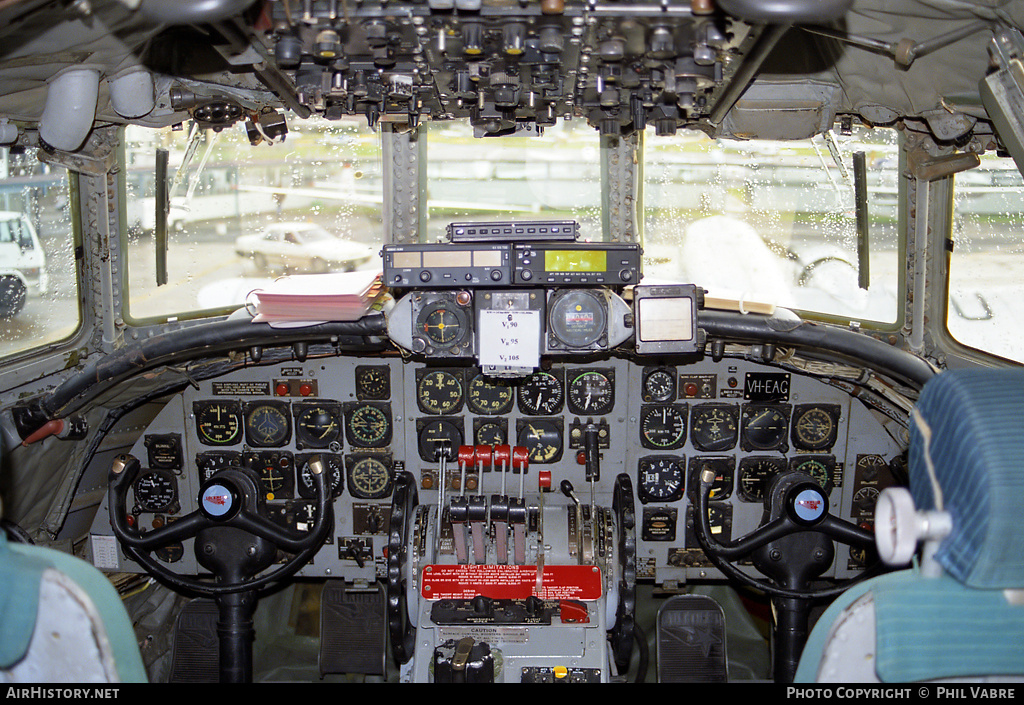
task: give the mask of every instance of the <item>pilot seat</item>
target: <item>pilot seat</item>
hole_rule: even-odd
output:
[[[927,382],[911,418],[909,487],[883,490],[876,509],[876,541],[881,558],[890,564],[910,567],[870,579],[847,591],[824,612],[808,638],[795,678],[796,682],[842,682],[1021,681],[1024,674],[1024,550],[1024,378],[1024,370],[949,370]]]
[[[4,531],[0,531],[0,683],[73,683],[146,682],[147,677],[133,628],[116,589],[104,575],[90,564],[58,550],[9,540]]]

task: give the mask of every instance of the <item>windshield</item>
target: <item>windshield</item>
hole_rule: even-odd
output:
[[[896,143],[892,130],[859,131],[847,136],[826,135],[802,142],[715,141],[695,132],[660,138],[649,129],[637,151],[643,162],[637,229],[643,236],[645,283],[672,281],[703,285],[712,297],[742,308],[762,303],[857,320],[893,323],[898,319],[898,285]],[[383,241],[381,141],[362,121],[292,120],[284,142],[251,146],[242,128],[196,134],[186,130],[150,132],[129,128],[129,192],[130,304],[132,318],[181,314],[185,311],[241,306],[249,293],[280,274],[379,268],[378,248]],[[477,139],[468,123],[431,123],[423,129],[428,165],[421,177],[428,208],[423,241],[441,240],[449,222],[524,219],[564,219],[578,221],[583,240],[613,239],[601,210],[608,207],[607,142],[582,120],[561,122],[540,134]],[[156,148],[169,150],[171,191],[166,285],[156,285],[152,165]],[[864,154],[867,221],[861,237],[857,226],[853,158]],[[321,229],[347,244],[330,256],[312,238]]]
[[[133,320],[183,315],[196,311],[236,308],[244,304],[247,294],[283,274],[348,270],[379,266],[376,255],[382,242],[381,211],[382,186],[379,136],[367,128],[365,121],[313,121],[291,120],[285,140],[253,146],[241,126],[223,131],[127,128],[127,162],[128,222],[126,232],[129,262],[128,303]],[[156,215],[154,167],[157,149],[168,150],[168,209],[165,283],[158,283],[158,244],[154,238]],[[350,246],[325,250],[318,247],[323,240]]]
[[[299,229],[295,231],[298,239],[304,242],[322,242],[335,240],[337,238],[326,231],[316,228],[309,228],[305,229]]]
[[[697,283],[707,289],[709,296],[738,302],[741,308],[760,303],[853,319],[892,323],[898,315],[897,148],[894,130],[859,130],[846,137],[830,133],[801,142],[746,142],[713,140],[697,132],[657,138],[650,129],[645,139],[645,280],[674,280]],[[857,152],[864,154],[867,216],[865,242],[858,241],[853,158]]]
[[[520,135],[498,138],[477,138],[467,122],[432,123],[427,127],[428,161],[427,173],[428,205],[427,242],[443,238],[450,222],[521,219],[573,220],[580,224],[581,238],[593,241],[609,239],[602,222],[601,142],[598,133],[583,120],[564,120],[544,130],[542,136]]]

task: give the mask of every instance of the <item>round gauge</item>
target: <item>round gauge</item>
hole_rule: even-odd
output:
[[[797,458],[792,462],[791,469],[797,471],[807,474],[821,487],[827,491],[831,491],[832,487],[832,475],[835,465],[834,457],[808,457],[806,458]]]
[[[284,499],[289,498],[293,495],[294,487],[294,469],[291,456],[286,454],[271,453],[255,455],[247,459],[249,467],[257,472],[260,484],[265,493],[267,500]]]
[[[475,443],[479,445],[495,446],[507,444],[507,435],[505,427],[501,424],[495,421],[485,421],[477,426],[475,433]]]
[[[641,441],[644,446],[650,448],[669,449],[678,448],[685,444],[686,436],[686,409],[670,405],[648,407],[643,410],[640,425]]]
[[[142,474],[137,478],[133,487],[136,503],[141,511],[152,512],[160,512],[177,511],[177,492],[176,481],[170,472],[162,470],[151,470]]]
[[[737,408],[731,405],[711,404],[701,404],[694,407],[691,419],[691,439],[695,448],[703,451],[714,452],[728,450],[736,444],[737,438]]]
[[[821,450],[829,448],[835,441],[837,430],[836,419],[832,412],[822,407],[815,406],[803,409],[798,408],[793,425],[793,438],[795,446],[807,450]]]
[[[461,377],[455,373],[445,370],[424,370],[418,378],[417,385],[417,402],[424,413],[441,415],[453,413],[461,407],[463,396],[463,383]]]
[[[420,424],[418,432],[418,446],[421,459],[430,462],[437,461],[436,452],[439,444],[445,444],[448,450],[448,460],[455,460],[459,446],[463,445],[463,434],[460,423],[450,419],[430,419]]]
[[[564,395],[563,387],[560,379],[551,372],[540,371],[534,373],[525,379],[518,389],[518,401],[520,410],[525,414],[534,415],[549,415],[557,413],[561,408]]]
[[[643,401],[648,402],[666,402],[674,400],[676,395],[676,384],[674,371],[666,368],[659,368],[650,371],[645,375],[643,383]]]
[[[614,386],[612,373],[607,371],[588,370],[573,372],[568,383],[567,406],[571,412],[582,415],[600,415],[610,413],[614,404]]]
[[[788,418],[781,408],[772,406],[752,406],[744,409],[743,441],[745,449],[768,450],[780,449],[785,451],[788,426]]]
[[[205,402],[195,404],[196,429],[200,442],[209,445],[226,445],[238,443],[241,439],[242,423],[240,407],[236,403],[228,402]]]
[[[417,320],[417,330],[427,341],[435,346],[448,348],[461,342],[468,333],[468,322],[464,313],[451,302],[438,302],[426,306],[420,313]]]
[[[692,502],[696,503],[700,484],[700,475],[704,470],[709,469],[715,473],[715,477],[712,483],[709,499],[713,501],[718,501],[728,499],[732,493],[735,464],[734,457],[710,457],[702,456],[691,458],[689,471]]]
[[[877,556],[877,552],[873,547],[869,549],[867,548],[851,546],[849,549],[851,562],[854,567],[865,567],[874,562],[873,558]]]
[[[526,448],[530,462],[543,464],[557,462],[561,458],[563,446],[561,428],[552,420],[544,419],[521,420],[518,435],[518,445]]]
[[[196,463],[199,474],[200,480],[204,483],[221,470],[230,467],[238,467],[242,465],[241,453],[233,451],[211,451],[202,453],[196,455]]]
[[[467,406],[474,413],[485,415],[499,415],[509,412],[514,402],[514,394],[513,389],[506,381],[496,379],[486,376],[481,373],[473,377],[468,384],[467,395]]]
[[[641,459],[638,470],[638,496],[642,502],[673,502],[682,498],[684,489],[684,471],[679,459],[667,457],[653,457]]]
[[[364,457],[349,457],[347,464],[347,472],[350,491],[353,496],[360,499],[377,499],[388,496],[391,491],[392,480],[390,468],[381,458],[366,456]]]
[[[860,489],[856,491],[853,497],[853,506],[864,512],[872,511],[875,508],[880,492],[877,487],[869,486]]]
[[[320,456],[326,470],[329,474],[329,485],[332,497],[336,498],[341,495],[343,490],[342,475],[342,464],[340,456],[329,454],[325,454]],[[299,483],[297,487],[299,495],[304,498],[315,498],[313,475],[309,467],[308,462],[311,456],[300,456],[295,459],[298,470]]]
[[[386,366],[357,366],[355,372],[355,391],[358,399],[384,400],[390,396],[390,368]]]
[[[295,426],[296,439],[301,447],[318,448],[326,448],[339,440],[342,429],[339,410],[336,405],[320,404],[312,404],[298,409]]]
[[[785,469],[784,460],[773,458],[746,458],[740,463],[738,488],[740,498],[749,502],[763,502],[769,486],[772,480],[777,474]]]
[[[153,551],[153,555],[163,562],[168,563],[174,563],[182,559],[184,555],[184,547],[182,543],[177,542],[166,546],[158,548]]]
[[[354,406],[346,413],[346,426],[350,445],[372,448],[386,446],[391,441],[391,419],[387,409],[368,403]]]
[[[606,335],[607,323],[606,303],[597,295],[587,290],[565,290],[553,296],[550,304],[548,320],[550,332],[562,347],[579,349],[591,347]]]
[[[290,435],[290,421],[283,405],[269,402],[258,402],[245,405],[245,429],[247,442],[252,446],[265,447],[278,447],[286,443]]]

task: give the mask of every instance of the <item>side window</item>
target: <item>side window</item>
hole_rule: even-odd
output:
[[[77,329],[80,322],[72,224],[67,171],[38,161],[34,151],[16,151],[0,148],[0,357],[12,356],[70,337]]]
[[[1024,363],[1024,329],[1021,316],[1020,235],[1024,226],[1024,181],[1012,160],[985,154],[980,167],[957,175],[954,202],[953,249],[950,259],[949,294],[947,328],[952,336],[965,345],[1009,359]]]

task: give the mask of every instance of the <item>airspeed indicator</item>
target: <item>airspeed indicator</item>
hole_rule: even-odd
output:
[[[680,406],[670,405],[657,405],[643,408],[640,422],[641,442],[644,447],[655,449],[674,449],[684,446],[686,439],[687,409],[685,405]]]

